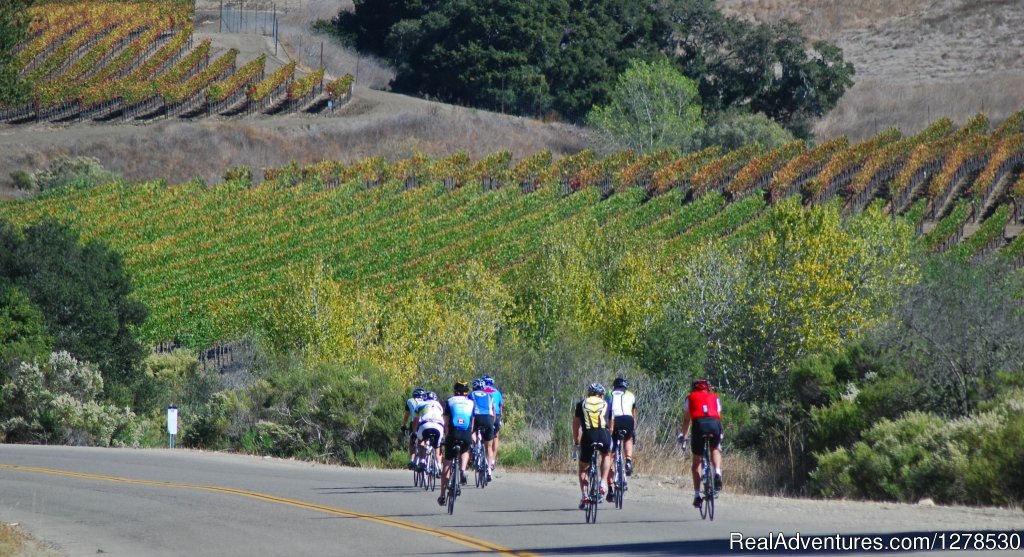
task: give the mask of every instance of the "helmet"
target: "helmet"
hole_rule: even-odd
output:
[[[592,395],[603,396],[606,391],[603,385],[599,383],[593,383],[589,385],[587,392],[588,395]]]
[[[494,384],[494,380],[492,376],[489,375],[485,375],[481,377],[486,387],[487,386],[493,386]]]
[[[438,400],[438,395],[434,392],[426,392],[423,400],[428,401],[434,401]]]
[[[466,382],[461,380],[455,382],[453,386],[453,392],[456,394],[468,394],[469,388]]]
[[[710,382],[706,379],[702,378],[694,381],[691,385],[691,389],[695,391],[711,391],[711,386]]]
[[[473,390],[481,390],[484,388],[485,384],[483,380],[484,379],[478,378],[473,380],[472,385]]]
[[[424,389],[418,387],[413,389],[412,394],[412,398],[418,400],[422,400],[426,392]]]
[[[621,388],[626,389],[629,385],[628,381],[622,377],[617,377],[614,381],[613,388]]]

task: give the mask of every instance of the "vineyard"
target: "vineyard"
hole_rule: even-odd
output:
[[[193,36],[192,11],[188,2],[162,2],[103,3],[89,1],[76,3],[40,3],[31,8],[32,22],[26,39],[17,46],[15,55],[23,77],[31,87],[31,102],[15,106],[0,106],[0,122],[14,124],[31,122],[118,121],[146,121],[158,117],[192,117],[320,110],[329,101],[342,102],[351,94],[352,78],[349,74],[335,80],[326,80],[323,69],[298,77],[294,63],[286,64],[266,76],[267,58],[262,55],[238,68],[237,51],[230,49],[219,55],[209,39],[196,42]]]
[[[510,280],[531,259],[556,224],[571,218],[591,218],[635,244],[655,247],[663,263],[679,263],[693,247],[710,238],[724,239],[733,249],[768,232],[765,217],[772,205],[784,202],[839,204],[848,215],[872,203],[884,203],[887,211],[918,226],[921,249],[952,253],[967,260],[1001,256],[1020,266],[1024,261],[1024,234],[1008,241],[1008,226],[1016,230],[1024,217],[1024,142],[1020,141],[1024,112],[991,131],[982,115],[958,129],[945,119],[908,138],[891,129],[859,145],[839,140],[813,147],[798,142],[770,151],[752,147],[724,154],[711,150],[682,155],[666,152],[640,156],[627,151],[602,158],[589,151],[555,160],[546,152],[518,161],[505,151],[474,161],[461,152],[439,160],[420,155],[396,162],[371,157],[349,164],[334,161],[267,169],[262,185],[236,179],[211,187],[198,181],[174,186],[153,182],[56,191],[36,199],[0,204],[0,215],[22,225],[50,216],[73,224],[86,238],[101,239],[123,255],[140,299],[152,309],[143,335],[151,342],[174,340],[198,349],[245,333],[249,317],[282,279],[289,264],[322,260],[329,264],[342,284],[387,295],[405,290],[417,279],[437,288],[447,284],[467,260],[477,260]]]

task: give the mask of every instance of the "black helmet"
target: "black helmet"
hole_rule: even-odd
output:
[[[629,385],[628,381],[622,377],[618,377],[614,380],[613,387],[616,389],[621,388],[626,389]]]
[[[418,387],[412,390],[412,398],[416,400],[422,400],[424,396],[426,391],[423,389]]]
[[[469,387],[465,381],[456,381],[453,386],[453,392],[458,395],[459,394],[469,394]]]
[[[603,385],[599,383],[593,383],[589,385],[587,392],[588,395],[605,396],[606,391]]]

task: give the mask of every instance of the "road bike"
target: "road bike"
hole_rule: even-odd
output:
[[[592,448],[591,459],[588,469],[588,492],[584,507],[586,523],[596,524],[598,505],[601,500],[600,486],[601,482],[599,462],[601,458],[600,450],[605,446],[600,442],[594,442],[590,444]]]
[[[455,503],[456,499],[461,492],[460,482],[461,476],[461,469],[460,465],[461,459],[461,445],[457,442],[453,447],[453,452],[454,456],[451,460],[450,464],[447,491],[447,508],[450,515],[454,512]]]
[[[714,486],[714,470],[711,457],[711,441],[717,437],[715,433],[705,433],[703,436],[704,441],[703,446],[701,466],[701,472],[702,476],[701,480],[702,502],[699,509],[702,519],[714,520],[716,492]]]
[[[483,434],[482,430],[477,430],[472,455],[473,457],[472,462],[476,471],[475,476],[475,485],[479,488],[485,488],[489,481],[488,476],[489,468],[489,464],[486,453],[486,448],[483,439]]]
[[[613,480],[614,492],[613,499],[617,510],[623,507],[624,492],[628,489],[624,465],[623,444],[626,432],[621,430],[616,433],[612,449],[614,453],[613,470]]]
[[[413,485],[416,487],[422,487],[426,491],[433,491],[437,484],[437,452],[434,448],[433,437],[428,436],[424,441],[426,444],[423,448],[424,455],[418,459],[416,468],[413,472]],[[422,462],[423,466],[419,466]]]

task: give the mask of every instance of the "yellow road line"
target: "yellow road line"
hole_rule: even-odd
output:
[[[512,550],[488,541],[459,533],[431,527],[399,519],[353,511],[234,488],[206,485],[134,479],[26,466],[0,464],[0,469],[122,483],[140,485],[188,489],[229,494],[350,518],[355,518],[412,531],[428,534],[481,551],[514,557],[537,557],[532,553]]]

